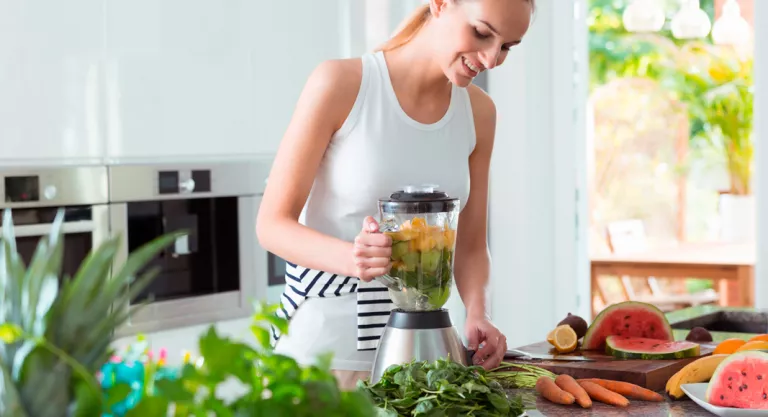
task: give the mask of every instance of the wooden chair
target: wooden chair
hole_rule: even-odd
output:
[[[719,302],[719,295],[713,290],[707,290],[692,294],[667,294],[662,290],[656,277],[645,277],[645,283],[651,295],[637,295],[632,285],[632,277],[622,276],[620,278],[623,294],[626,300],[647,302],[657,306],[663,311],[671,311],[675,309]],[[610,250],[617,254],[623,254],[640,252],[648,249],[648,244],[643,222],[637,219],[619,221],[608,224],[607,229],[607,239]]]

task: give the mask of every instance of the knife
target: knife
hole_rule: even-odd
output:
[[[531,353],[522,351],[517,349],[511,349],[506,352],[505,359],[510,358],[528,360],[541,360],[564,361],[581,361],[590,362],[596,360],[582,356],[557,355],[547,354]]]

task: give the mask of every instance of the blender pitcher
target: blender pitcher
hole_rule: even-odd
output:
[[[388,197],[379,200],[380,231],[392,237],[392,266],[388,274],[377,278],[388,287],[391,299],[397,308],[404,311],[431,311],[441,309],[449,298],[453,279],[453,269],[459,211],[459,200],[448,196],[445,192],[439,191],[436,186],[409,186],[393,193]]]

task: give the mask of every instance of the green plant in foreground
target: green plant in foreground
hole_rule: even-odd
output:
[[[433,362],[416,361],[401,365],[390,366],[375,385],[360,380],[358,388],[369,394],[379,408],[379,415],[396,417],[402,415],[426,416],[519,416],[525,411],[521,399],[509,400],[501,384],[493,379],[481,366],[466,366],[447,360],[437,360]]]
[[[370,400],[362,391],[341,391],[330,369],[331,355],[320,357],[315,365],[303,366],[291,357],[274,353],[270,347],[267,330],[269,324],[275,325],[283,334],[287,334],[287,322],[274,314],[279,306],[262,304],[257,305],[252,329],[261,347],[257,348],[219,335],[213,326],[199,338],[200,360],[185,364],[181,368],[177,380],[163,379],[147,385],[143,400],[132,410],[128,412],[127,417],[164,417],[170,409],[174,416],[240,416],[259,417],[304,416],[319,415],[326,416],[367,417],[377,413]],[[226,400],[222,399],[221,390],[228,388],[239,393]]]
[[[129,303],[146,287],[158,272],[154,269],[135,277],[157,253],[174,241],[181,233],[160,237],[132,253],[120,270],[109,275],[119,248],[120,237],[112,237],[92,251],[73,277],[66,276],[60,279],[63,250],[62,224],[63,212],[57,213],[50,235],[41,239],[29,266],[25,266],[17,250],[11,211],[5,210],[2,223],[3,229],[0,243],[0,347],[0,415],[22,417],[98,416],[103,408],[103,396],[94,375],[109,357],[113,332],[127,320]]]

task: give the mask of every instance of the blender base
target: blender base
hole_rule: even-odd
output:
[[[452,324],[448,311],[444,309],[432,311],[405,311],[401,309],[394,309],[382,334],[374,359],[370,379],[371,384],[378,382],[388,367],[392,365],[402,364],[414,361],[433,361],[439,359],[449,359],[464,365],[468,364],[468,354],[456,328]]]

